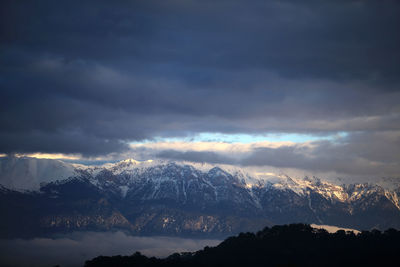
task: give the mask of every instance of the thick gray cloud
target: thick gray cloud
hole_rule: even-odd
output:
[[[342,131],[359,132],[394,131],[400,129],[400,68],[400,38],[398,32],[400,3],[395,1],[272,1],[170,1],[40,1],[2,1],[0,11],[0,149],[1,153],[24,152],[47,152],[80,153],[90,156],[127,150],[127,142],[151,139],[157,136],[184,136],[202,132],[245,133],[289,132],[323,133]]]

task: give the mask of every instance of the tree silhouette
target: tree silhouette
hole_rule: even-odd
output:
[[[202,250],[191,253],[175,253],[165,259],[149,258],[137,252],[131,256],[121,256],[105,257],[101,256],[86,262],[84,267],[103,266],[152,266],[230,266],[394,266],[398,265],[398,244],[400,244],[400,232],[394,229],[389,229],[382,233],[378,230],[364,231],[357,235],[350,231],[341,230],[331,234],[323,229],[315,229],[306,224],[293,224],[268,227],[256,233],[241,233],[237,236],[228,238],[216,247],[206,247]]]

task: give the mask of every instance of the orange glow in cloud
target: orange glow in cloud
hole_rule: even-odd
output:
[[[43,159],[59,159],[76,160],[81,158],[81,157],[77,155],[67,155],[59,153],[32,153],[28,154],[15,154],[16,157],[29,157]]]

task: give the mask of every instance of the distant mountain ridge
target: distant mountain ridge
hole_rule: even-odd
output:
[[[177,162],[159,161],[140,162],[131,159],[99,166],[87,166],[54,161],[34,159],[33,169],[30,157],[19,159],[1,159],[0,188],[0,214],[4,215],[4,220],[0,222],[1,230],[0,235],[10,237],[19,236],[42,235],[79,230],[107,230],[122,229],[135,234],[147,235],[212,236],[225,236],[245,231],[253,231],[268,225],[298,222],[332,225],[357,229],[369,229],[373,228],[386,229],[390,227],[400,228],[400,187],[390,190],[374,184],[358,184],[336,185],[314,177],[295,179],[288,176],[281,177],[278,183],[255,177],[239,168],[234,167],[227,169],[217,166],[207,166]],[[9,182],[13,173],[24,173],[22,169],[12,171],[13,163],[16,168],[26,167],[28,176],[33,177],[34,170],[39,170],[50,178],[47,182],[41,177],[34,178],[42,183],[34,190],[17,190],[3,181]],[[56,175],[60,175],[58,179],[45,172],[46,167]],[[29,227],[23,222],[30,221]]]

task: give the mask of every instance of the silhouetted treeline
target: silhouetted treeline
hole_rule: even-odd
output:
[[[365,231],[357,235],[352,232],[346,232],[342,230],[332,234],[323,229],[315,229],[306,224],[290,224],[292,225],[275,226],[271,228],[266,228],[256,233],[242,233],[235,237],[229,237],[219,245],[215,247],[206,247],[202,250],[191,253],[176,253],[164,259],[150,258],[137,252],[131,256],[98,257],[85,263],[85,267],[116,266],[138,266],[142,267],[167,266],[286,266],[400,266],[400,231],[391,229],[381,232],[377,230]]]

